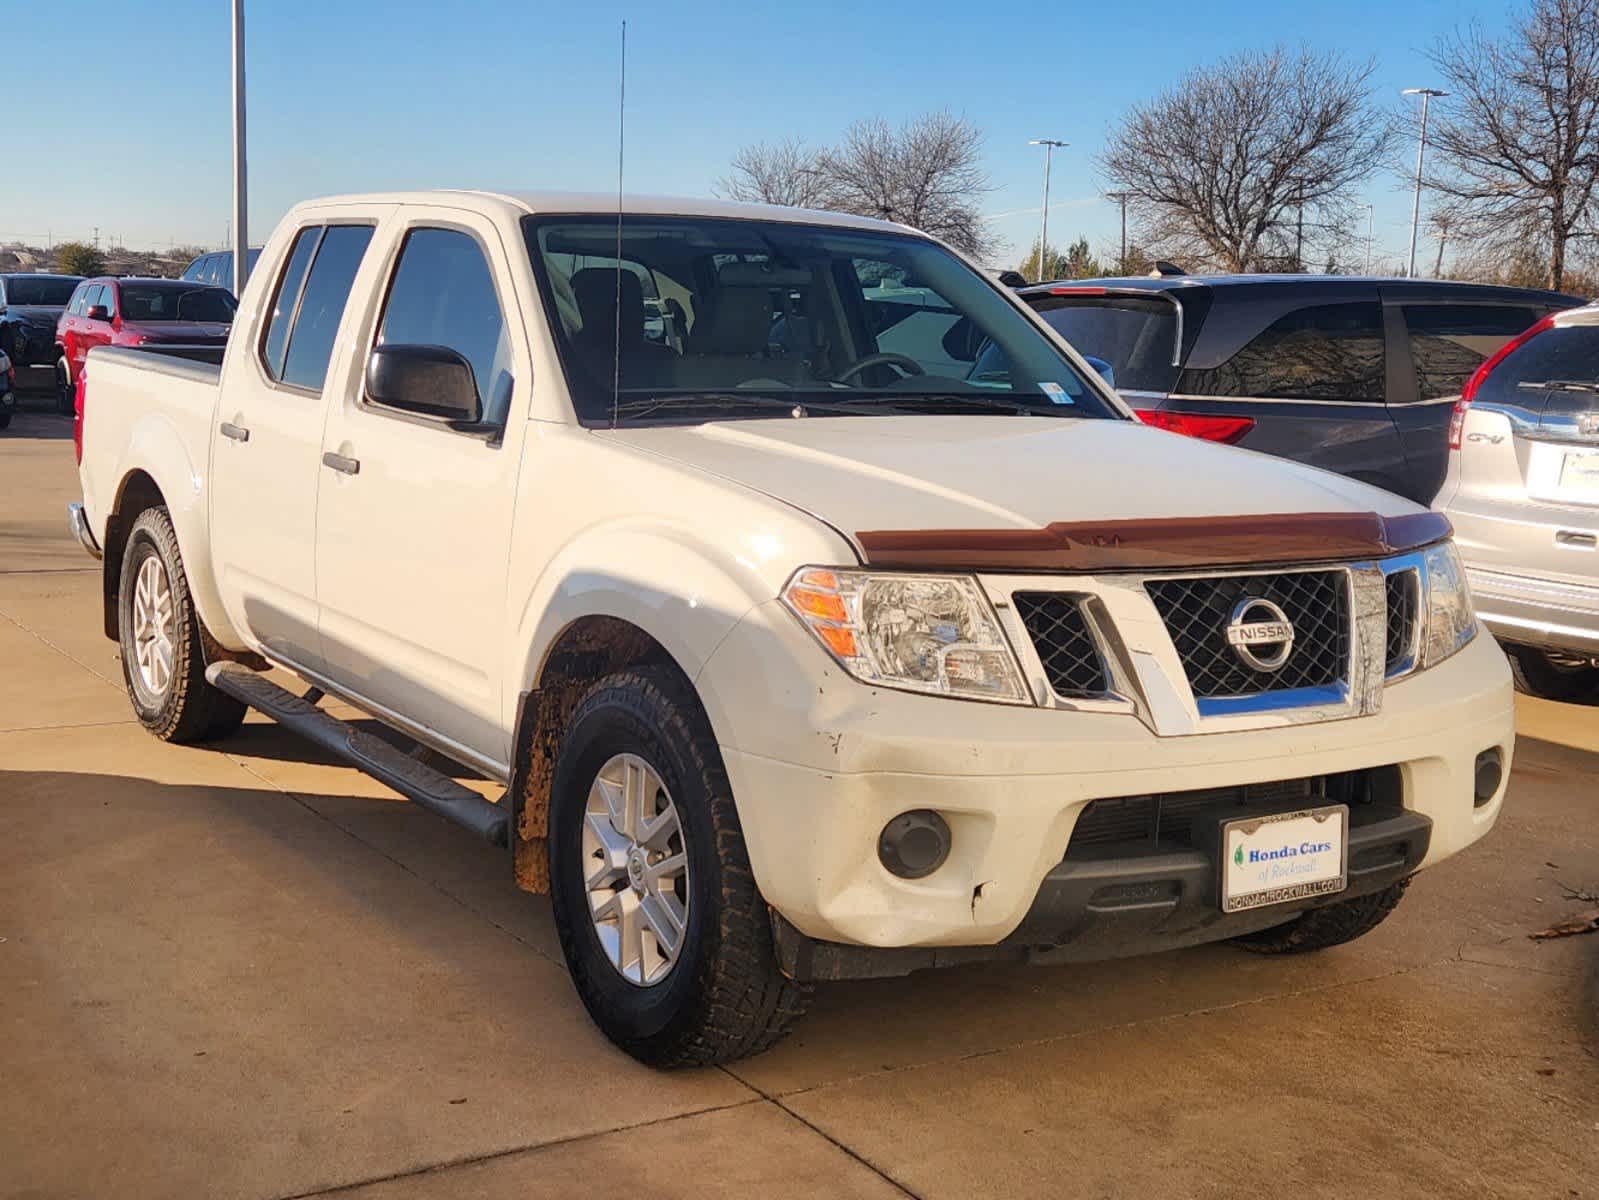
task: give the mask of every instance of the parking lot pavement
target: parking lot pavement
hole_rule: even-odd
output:
[[[1489,840],[1418,878],[1396,916],[1363,941],[1315,957],[1264,960],[1224,946],[1086,967],[969,969],[822,988],[810,1018],[775,1051],[725,1070],[663,1074],[635,1065],[595,1032],[564,975],[545,900],[516,891],[504,858],[259,720],[212,748],[166,747],[130,721],[114,646],[101,635],[97,570],[64,532],[63,508],[77,493],[67,421],[24,412],[0,442],[0,1196],[291,1196],[345,1188],[367,1200],[629,1193],[638,1196],[1592,1196],[1599,1164],[1599,935],[1535,943],[1526,936],[1584,908],[1561,888],[1599,892],[1599,707],[1526,702],[1507,812]]]

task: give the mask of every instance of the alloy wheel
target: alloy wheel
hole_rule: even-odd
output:
[[[689,887],[688,864],[681,823],[668,789],[657,771],[641,757],[627,752],[612,757],[602,766],[591,785],[585,809],[582,839],[582,869],[594,930],[613,967],[630,983],[641,987],[658,984],[670,974],[683,948],[688,921]]]
[[[173,597],[165,569],[159,557],[152,554],[145,558],[138,570],[132,604],[134,623],[133,637],[135,661],[140,680],[150,694],[158,698],[164,695],[172,680],[176,658],[175,636],[176,624]]]

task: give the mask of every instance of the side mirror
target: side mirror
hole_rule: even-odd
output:
[[[99,321],[105,321],[110,319],[109,308],[104,305],[94,305],[89,307],[85,315],[87,319]]]
[[[1106,360],[1092,355],[1084,355],[1085,360],[1111,387],[1115,387],[1115,373],[1113,364]]]
[[[482,407],[471,366],[463,356],[449,348],[435,345],[399,344],[375,346],[369,357],[365,377],[365,395],[373,403],[420,415],[444,420],[453,427],[474,426],[481,420]]]

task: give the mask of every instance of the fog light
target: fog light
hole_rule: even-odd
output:
[[[949,826],[938,813],[930,810],[914,810],[898,815],[886,824],[879,836],[878,847],[879,858],[886,869],[898,877],[910,879],[922,878],[937,870],[947,859],[951,843]]]
[[[1498,747],[1481,752],[1476,758],[1474,773],[1474,805],[1479,808],[1488,803],[1498,791],[1503,777],[1502,757]]]

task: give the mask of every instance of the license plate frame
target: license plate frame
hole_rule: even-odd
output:
[[[1218,899],[1222,912],[1231,914],[1344,892],[1348,883],[1349,807],[1345,804],[1326,804],[1275,814],[1223,820],[1219,830]],[[1336,854],[1336,874],[1330,873],[1330,857]],[[1260,857],[1251,861],[1250,850],[1260,851]]]
[[[1559,475],[1559,486],[1562,492],[1583,499],[1599,500],[1599,450],[1568,450],[1563,452]]]

